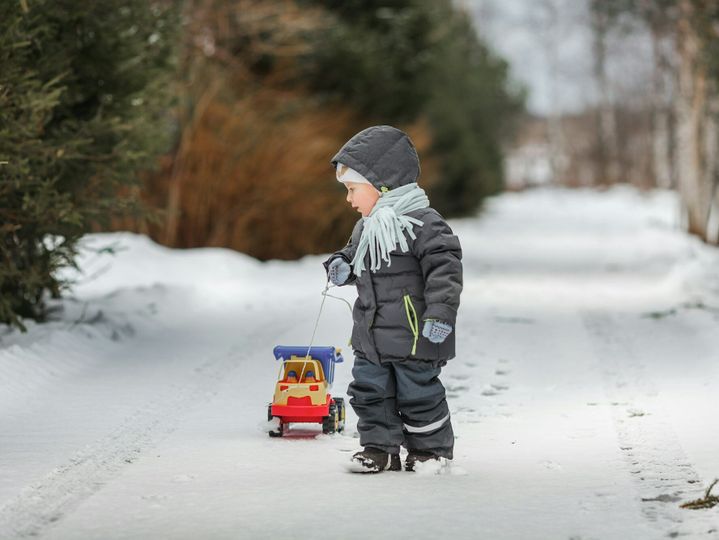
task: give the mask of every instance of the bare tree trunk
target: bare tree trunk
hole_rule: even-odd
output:
[[[533,12],[536,19],[532,23],[534,28],[540,29],[539,36],[543,51],[546,57],[550,77],[548,90],[551,104],[551,108],[546,117],[547,123],[546,135],[552,179],[556,183],[562,183],[576,180],[565,178],[567,165],[566,160],[566,146],[561,117],[562,113],[558,108],[560,101],[558,90],[559,67],[558,48],[560,41],[560,36],[557,26],[559,19],[559,8],[556,0],[540,0],[535,5],[539,10]]]
[[[671,105],[674,100],[675,89],[672,80],[674,76],[673,65],[671,58],[673,50],[669,48],[668,38],[665,33],[659,30],[656,24],[650,24],[653,61],[651,112],[652,148],[652,168],[654,185],[664,188],[676,188],[675,145],[675,121],[673,109]]]
[[[707,117],[707,134],[705,148],[707,159],[707,168],[704,180],[706,198],[705,213],[705,233],[704,240],[715,245],[719,244],[719,97],[714,86],[709,102],[709,113]]]
[[[687,231],[707,240],[707,222],[709,217],[712,177],[716,160],[716,141],[712,131],[716,129],[716,122],[711,119],[710,82],[707,77],[706,68],[701,58],[702,52],[700,39],[693,26],[692,19],[695,15],[691,0],[681,0],[678,24],[677,43],[680,61],[679,66],[679,89],[677,103],[677,154],[679,190],[683,205],[685,223]]]
[[[711,191],[712,191],[709,208],[709,213],[707,221],[707,241],[712,244],[719,245],[719,167],[714,173]]]
[[[565,149],[565,141],[561,118],[561,114],[556,105],[559,100],[557,90],[558,61],[557,57],[556,44],[552,43],[547,45],[547,53],[549,61],[549,67],[552,72],[549,92],[553,106],[547,117],[548,124],[547,134],[550,151],[550,164],[552,171],[552,176],[554,182],[564,178],[566,170]]]
[[[615,114],[611,92],[611,85],[606,68],[607,51],[606,46],[609,23],[606,15],[602,10],[592,9],[592,25],[594,40],[593,46],[594,60],[594,73],[599,93],[599,101],[597,115],[597,155],[598,179],[601,184],[613,184],[621,181],[621,169],[618,157],[617,131]]]

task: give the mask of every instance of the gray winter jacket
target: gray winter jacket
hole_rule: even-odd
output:
[[[455,356],[456,321],[462,287],[462,254],[459,239],[437,211],[429,207],[407,214],[423,221],[423,226],[414,226],[415,240],[406,235],[410,250],[404,254],[398,249],[390,253],[391,267],[384,262],[377,272],[370,271],[369,252],[365,260],[365,269],[359,278],[352,273],[345,285],[355,284],[359,293],[353,311],[353,328],[351,342],[353,349],[375,363],[414,358],[443,363]],[[416,181],[420,171],[417,153],[410,139],[404,132],[390,126],[375,126],[362,131],[349,140],[332,159],[333,166],[340,162],[354,169],[364,176],[379,190],[383,185],[390,189]],[[436,344],[421,335],[425,319],[436,319],[448,322],[455,328],[443,343]],[[349,263],[353,258],[362,232],[364,221],[360,217],[346,246],[333,254],[323,263],[326,269],[334,258],[341,257]]]

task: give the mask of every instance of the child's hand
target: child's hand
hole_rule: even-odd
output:
[[[349,265],[342,257],[338,256],[330,262],[328,269],[328,277],[333,284],[339,286],[345,283],[349,277],[351,269]]]
[[[426,320],[423,328],[422,335],[428,339],[433,343],[442,343],[452,331],[451,324],[442,321],[431,319]]]

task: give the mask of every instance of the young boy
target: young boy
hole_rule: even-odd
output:
[[[348,390],[351,405],[358,416],[358,429],[363,450],[352,455],[353,469],[363,472],[401,469],[399,454],[402,445],[409,450],[404,469],[413,471],[416,463],[443,458],[452,459],[454,439],[444,388],[438,378],[442,366],[455,355],[455,324],[462,286],[461,248],[459,241],[441,215],[429,206],[429,200],[417,183],[421,168],[416,150],[407,133],[390,126],[373,126],[354,135],[331,160],[338,179],[348,189],[347,200],[361,215],[346,246],[333,254],[323,264],[334,285],[356,284],[358,297],[354,305],[351,343],[356,357]]]

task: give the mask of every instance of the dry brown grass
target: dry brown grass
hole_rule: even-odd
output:
[[[203,246],[224,246],[248,253],[259,258],[293,258],[316,251],[321,240],[333,236],[334,229],[347,229],[347,219],[342,204],[342,192],[334,177],[329,161],[351,121],[351,112],[335,108],[305,111],[282,115],[282,109],[293,101],[300,106],[303,98],[289,98],[282,103],[264,103],[261,95],[230,105],[215,102],[210,103],[177,160],[183,164],[175,168],[168,187],[169,215],[161,239],[165,243],[182,247]]]
[[[351,135],[377,122],[362,118],[342,104],[320,104],[297,80],[292,58],[303,51],[302,31],[329,23],[320,12],[297,8],[292,1],[272,1],[236,0],[224,3],[207,0],[193,4],[181,89],[183,108],[178,109],[180,135],[176,150],[161,159],[161,171],[147,176],[144,199],[163,211],[162,223],[124,222],[117,226],[149,234],[159,242],[174,247],[221,246],[241,251],[262,259],[293,259],[309,253],[329,252],[343,246],[358,216],[345,201],[345,188],[336,181],[329,160]],[[422,185],[428,188],[437,172],[436,161],[428,154],[431,143],[428,128],[422,121],[413,126],[397,126],[409,132],[422,158]],[[259,75],[250,69],[263,54],[274,53],[274,68]]]
[[[715,479],[708,487],[703,498],[697,499],[680,505],[681,508],[692,509],[708,509],[713,507],[719,504],[719,496],[710,495],[712,489],[719,481],[719,479]]]
[[[349,137],[367,125],[350,110],[339,106],[310,108],[305,98],[288,96],[280,103],[268,101],[261,93],[254,98],[228,105],[216,99],[210,101],[191,132],[185,136],[181,149],[149,184],[156,203],[165,200],[166,216],[162,226],[147,229],[153,237],[164,244],[179,247],[214,246],[229,247],[262,259],[276,258],[293,259],[306,254],[331,251],[343,245],[358,216],[346,202],[344,186],[337,182],[329,160]],[[430,143],[426,128],[419,124],[405,128],[413,138],[421,155]],[[423,160],[422,178],[431,178],[433,159]],[[294,112],[283,112],[294,107]]]

